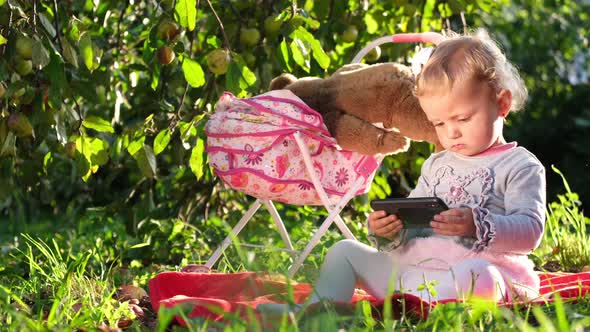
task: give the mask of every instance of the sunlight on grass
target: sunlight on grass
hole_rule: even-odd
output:
[[[244,322],[238,314],[217,312],[224,315],[225,322],[214,322],[199,318],[188,318],[192,307],[161,308],[157,316],[152,312],[151,323],[137,316],[130,301],[117,301],[117,287],[129,283],[144,287],[157,272],[178,270],[185,263],[202,263],[212,249],[198,236],[202,231],[177,219],[165,220],[145,220],[139,223],[136,237],[128,236],[117,220],[98,215],[80,221],[80,225],[62,233],[46,230],[44,240],[24,233],[1,246],[4,254],[0,259],[0,326],[6,331],[69,331],[79,329],[91,330],[103,326],[115,327],[123,322],[126,330],[185,331],[437,331],[580,331],[590,328],[590,298],[579,299],[574,303],[556,298],[555,302],[544,305],[518,305],[507,307],[467,298],[465,302],[441,304],[433,308],[426,320],[406,311],[407,306],[403,298],[398,302],[386,301],[378,315],[370,302],[362,301],[346,313],[327,301],[311,310],[259,322],[252,310],[245,315],[250,318]],[[557,261],[562,269],[570,271],[579,270],[590,264],[590,238],[587,218],[582,213],[577,194],[573,193],[562,174],[566,192],[549,205],[546,231],[542,245],[532,256],[539,267],[550,261]],[[341,238],[335,230],[327,234],[323,246],[318,246],[307,260],[294,281],[285,275],[293,259],[289,253],[265,248],[241,246],[237,237],[215,266],[220,273],[259,271],[259,277],[287,283],[285,302],[294,303],[293,282],[311,282],[316,279],[320,264],[329,245]],[[305,234],[314,234],[314,222],[300,224],[295,247],[302,248],[306,242]],[[258,233],[253,240],[246,231],[242,236],[245,242],[264,243],[265,237]],[[187,323],[186,327],[173,325],[179,316]],[[272,238],[276,247],[279,240]]]
[[[558,195],[558,201],[553,202],[549,205],[548,209],[545,233],[541,247],[534,252],[537,257],[541,257],[544,261],[553,260],[558,262],[561,270],[568,271],[579,271],[585,268],[590,269],[590,236],[588,224],[590,224],[590,219],[584,215],[580,208],[580,201],[578,195],[571,191],[569,184],[562,173],[557,168],[552,167],[555,172],[561,176],[566,192],[565,194]]]

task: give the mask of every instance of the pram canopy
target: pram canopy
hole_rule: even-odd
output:
[[[300,133],[305,145],[309,150],[314,172],[331,202],[335,203],[344,196],[358,177],[363,176],[365,181],[354,194],[358,195],[366,193],[369,189],[376,169],[379,164],[378,157],[365,155],[341,149],[328,131],[320,114],[309,107],[289,90],[276,90],[250,98],[240,99],[226,92],[219,100],[215,111],[206,125],[207,143],[206,150],[209,156],[209,163],[213,168],[215,173],[229,186],[254,197],[298,205],[323,205],[306,167],[302,154],[307,152],[300,148],[293,136],[296,132]]]

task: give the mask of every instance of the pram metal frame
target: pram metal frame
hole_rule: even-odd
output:
[[[303,140],[300,132],[294,132],[293,137],[302,153],[303,160],[306,166],[306,171],[312,181],[313,185],[329,215],[322,223],[303,250],[296,256],[297,258],[289,270],[289,276],[293,276],[298,270],[333,222],[335,223],[344,236],[349,239],[357,240],[339,214],[353,196],[364,182],[367,175],[372,172],[366,172],[369,168],[377,166],[365,165],[358,167],[361,171],[355,181],[347,192],[336,204],[332,204],[319,179],[313,170],[310,150]],[[237,223],[208,260],[205,265],[211,269],[221,256],[223,252],[232,242],[232,238],[236,237],[261,206],[265,205],[271,216],[281,236],[283,241],[289,252],[298,253],[294,249],[289,235],[281,218],[272,201],[258,198]]]

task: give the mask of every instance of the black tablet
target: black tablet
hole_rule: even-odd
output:
[[[437,197],[413,197],[411,198],[396,198],[376,199],[371,201],[370,204],[374,211],[384,210],[389,214],[395,214],[404,224],[404,228],[422,228],[429,227],[434,215],[448,209],[443,200]]]

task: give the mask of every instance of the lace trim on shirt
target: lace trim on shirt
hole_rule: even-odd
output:
[[[495,225],[489,216],[490,213],[488,209],[480,207],[476,207],[472,209],[473,213],[474,221],[476,228],[476,233],[477,241],[473,245],[473,250],[476,252],[481,252],[489,248],[495,239],[496,235]]]
[[[443,198],[447,204],[451,206],[466,205],[472,206],[475,205],[482,207],[488,199],[488,194],[492,187],[493,179],[491,170],[486,167],[481,167],[464,175],[455,175],[452,166],[445,165],[436,170],[433,185],[428,188],[431,196],[435,196],[435,188],[442,182],[449,184],[449,191],[443,194]],[[470,184],[477,180],[481,181],[481,191],[476,200],[466,189]]]

